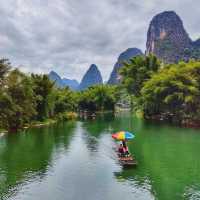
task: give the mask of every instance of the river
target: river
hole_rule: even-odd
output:
[[[200,199],[200,130],[189,129],[149,122],[146,122],[128,113],[120,113],[115,116],[109,115],[103,115],[94,120],[67,122],[54,125],[48,127],[34,128],[20,133],[14,134],[1,135],[0,140],[0,199],[3,200],[128,200],[132,199],[141,200],[147,200],[156,199],[161,200]],[[111,137],[111,133],[119,130],[127,130],[135,133],[136,137],[132,142],[129,142],[129,149],[135,156],[139,164],[136,169],[123,169],[119,164],[114,149],[116,144]]]

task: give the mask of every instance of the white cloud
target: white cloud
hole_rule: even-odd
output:
[[[148,27],[150,21],[154,15],[165,10],[173,10],[177,12],[183,21],[187,31],[192,38],[197,38],[200,32],[198,24],[200,1],[193,2],[186,0],[142,0],[138,1],[130,0],[123,1],[119,0],[57,0],[8,0],[1,2],[0,8],[0,56],[8,57],[14,65],[19,66],[23,71],[30,72],[48,73],[50,70],[54,70],[63,76],[80,79],[91,63],[95,63],[100,69],[106,81],[120,53],[130,47],[138,47],[145,51],[146,35]]]

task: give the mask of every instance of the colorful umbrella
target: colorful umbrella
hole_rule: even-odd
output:
[[[130,140],[134,138],[135,137],[132,133],[125,131],[122,131],[112,134],[112,138],[116,139],[117,140],[123,141],[124,140]]]

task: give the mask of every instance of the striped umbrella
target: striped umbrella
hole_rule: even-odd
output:
[[[135,135],[129,132],[125,131],[122,131],[112,134],[112,138],[118,140],[122,141],[129,140],[133,139],[135,136]]]

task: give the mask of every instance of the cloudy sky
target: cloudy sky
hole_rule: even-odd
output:
[[[145,51],[146,34],[149,23],[153,16],[158,13],[167,10],[174,10],[182,19],[186,29],[192,39],[197,39],[200,35],[200,16],[199,12],[200,4],[199,0],[163,0],[67,0],[7,0],[0,3],[0,56],[9,58],[13,64],[26,72],[47,73],[51,70],[57,71],[60,75],[69,78],[75,78],[80,80],[91,63],[97,64],[102,73],[104,80],[107,80],[115,62],[121,52],[130,47],[137,47]]]

